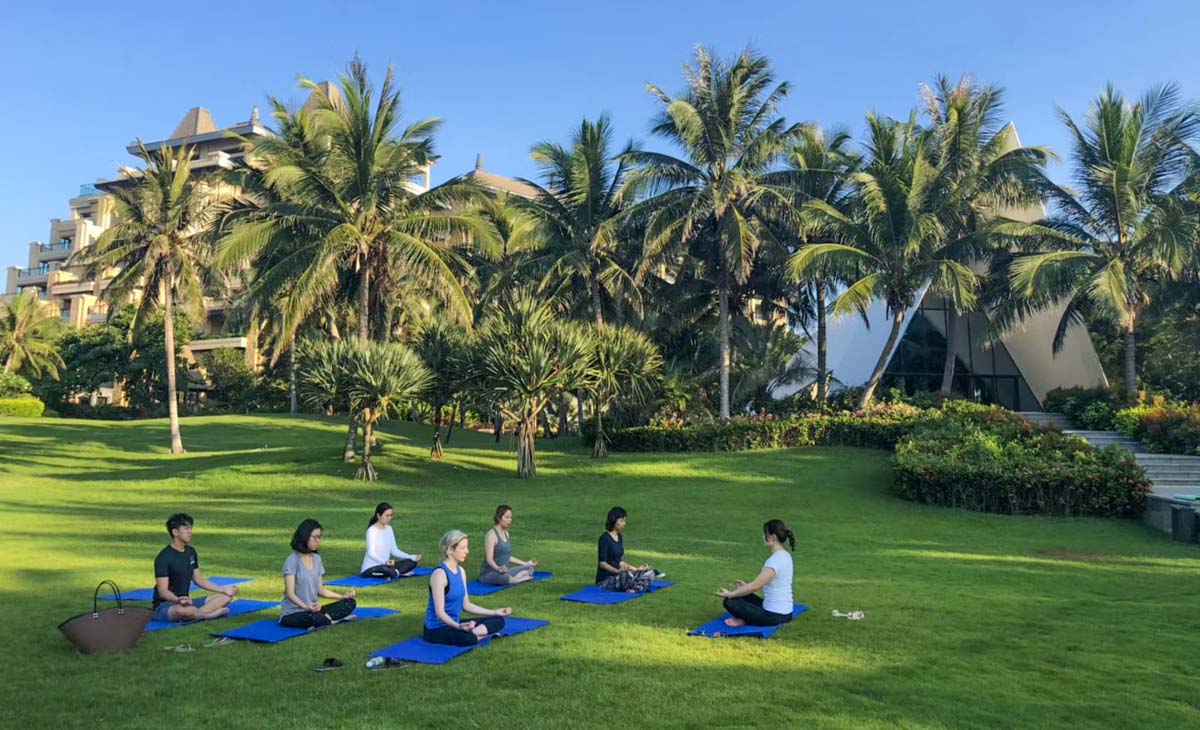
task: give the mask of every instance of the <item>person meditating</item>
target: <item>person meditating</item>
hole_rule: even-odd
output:
[[[623,532],[627,523],[627,512],[618,505],[610,510],[606,519],[605,530],[598,540],[598,566],[595,581],[596,585],[603,589],[622,592],[645,592],[656,578],[661,578],[664,574],[646,565],[634,566],[624,562]]]
[[[469,598],[464,563],[469,554],[468,535],[458,530],[451,530],[441,537],[440,546],[444,559],[434,570],[430,577],[428,602],[424,625],[423,638],[430,643],[463,646],[476,645],[482,638],[499,632],[505,624],[504,617],[511,614],[511,607],[489,610],[475,605]],[[461,620],[462,611],[484,617],[479,620]]]
[[[284,589],[279,624],[286,627],[312,630],[329,626],[337,622],[350,619],[356,607],[355,592],[352,588],[344,594],[339,594],[326,588],[323,583],[324,566],[319,551],[322,538],[322,527],[315,519],[305,519],[298,526],[291,540],[292,552],[283,565]],[[318,601],[318,597],[332,599],[332,603],[322,606]]]
[[[723,604],[730,617],[725,620],[725,624],[731,627],[748,625],[761,626],[775,626],[792,621],[793,603],[792,583],[793,577],[793,562],[788,550],[794,550],[795,538],[793,531],[781,520],[771,519],[763,525],[763,540],[771,552],[759,575],[751,582],[736,581],[733,589],[719,589],[716,594],[724,599]],[[761,597],[754,592],[761,588],[763,593]]]
[[[391,525],[394,513],[391,505],[384,502],[377,505],[366,532],[366,549],[361,568],[361,577],[366,578],[382,578],[393,580],[409,573],[417,566],[422,557],[420,554],[412,555],[399,549]]]
[[[154,611],[153,620],[161,621],[184,622],[213,619],[228,614],[227,604],[238,594],[237,586],[219,587],[206,578],[200,570],[197,551],[190,545],[193,533],[193,517],[184,513],[177,513],[168,518],[166,526],[172,542],[159,552],[154,561],[155,589],[152,605]],[[209,596],[192,599],[189,594],[192,583],[209,592]]]
[[[512,556],[509,531],[512,521],[512,509],[506,505],[500,505],[496,510],[493,518],[494,526],[485,536],[485,548],[484,557],[480,569],[479,582],[491,585],[509,585],[533,580],[533,573],[538,564],[537,560],[522,561]],[[518,567],[512,569],[510,565]]]

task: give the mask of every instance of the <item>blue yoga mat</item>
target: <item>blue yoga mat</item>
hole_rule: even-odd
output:
[[[550,579],[554,575],[550,572],[535,571],[533,581],[525,581],[521,583],[504,585],[497,585],[485,584],[475,580],[468,582],[467,586],[469,595],[474,596],[486,596],[508,588],[533,582]]]
[[[149,588],[122,592],[120,596],[123,601],[152,601],[154,596],[154,588]],[[208,579],[213,583],[221,587],[249,582],[253,579],[222,576],[215,576]],[[205,590],[193,583],[190,588],[190,592],[201,592]],[[103,600],[116,600],[117,594],[99,596]]]
[[[419,637],[414,637],[375,652],[370,656],[396,659],[418,663],[439,665],[488,643],[492,638],[512,636],[530,631],[549,625],[548,621],[543,620],[508,617],[504,628],[494,637],[487,637],[481,642],[472,646],[454,646],[430,643]]]
[[[277,619],[264,619],[229,631],[211,634],[214,636],[265,643],[275,643],[314,632],[303,629],[283,627],[279,624]],[[394,615],[399,612],[391,609],[374,607],[358,607],[354,613],[358,621]],[[344,625],[339,623],[333,626]]]
[[[382,578],[365,578],[360,575],[343,578],[325,582],[325,585],[330,586],[358,588],[363,588],[374,587],[394,582],[408,578],[427,576],[431,574],[434,569],[425,567],[416,567],[408,574],[401,576],[395,580]]]
[[[609,605],[622,603],[671,586],[676,583],[669,581],[654,581],[645,593],[630,593],[605,590],[594,585],[588,586],[578,591],[562,596],[560,600],[600,605]]]
[[[220,618],[232,617],[280,606],[278,601],[263,601],[247,599],[237,599],[228,604],[229,613]],[[151,620],[145,630],[149,632],[209,622],[205,621],[180,622]]]
[[[720,617],[704,624],[688,633],[693,636],[703,636],[711,638],[719,638],[747,636],[767,639],[783,626],[752,626],[730,627],[724,624],[724,619],[730,617],[730,613],[725,613]],[[795,605],[792,615],[793,619],[809,609],[807,605]]]

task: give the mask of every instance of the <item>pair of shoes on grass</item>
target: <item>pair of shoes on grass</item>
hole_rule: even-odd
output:
[[[322,664],[314,668],[318,672],[328,671],[340,669],[344,667],[344,663],[336,658],[326,658]]]
[[[227,637],[217,637],[206,643],[203,648],[214,648],[231,645],[236,642],[232,639]],[[175,653],[192,653],[197,650],[189,644],[165,646],[163,650]]]
[[[866,617],[863,611],[853,611],[844,613],[835,609],[832,612],[832,616],[836,618],[846,618],[852,620],[861,620]]]

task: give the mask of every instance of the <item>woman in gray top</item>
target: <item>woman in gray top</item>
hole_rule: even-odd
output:
[[[509,531],[512,521],[512,509],[506,505],[500,505],[496,510],[494,516],[494,526],[485,536],[485,543],[484,559],[481,564],[479,582],[494,585],[509,585],[533,580],[533,573],[538,564],[536,559],[524,561],[512,557]]]
[[[286,627],[312,630],[325,627],[340,621],[352,619],[356,607],[355,592],[352,588],[343,595],[327,589],[323,584],[324,567],[321,557],[318,552],[322,537],[322,526],[312,518],[303,520],[294,533],[291,543],[293,552],[285,562],[283,569],[285,591],[281,606],[280,624]],[[335,599],[333,603],[322,606],[318,602],[318,597]]]

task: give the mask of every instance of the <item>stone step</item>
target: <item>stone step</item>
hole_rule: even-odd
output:
[[[1146,465],[1180,466],[1200,468],[1200,456],[1196,456],[1177,454],[1165,454],[1138,452],[1135,455],[1139,464]]]
[[[1200,484],[1200,474],[1186,476],[1170,477],[1163,477],[1150,474],[1146,474],[1154,485],[1189,486]]]

